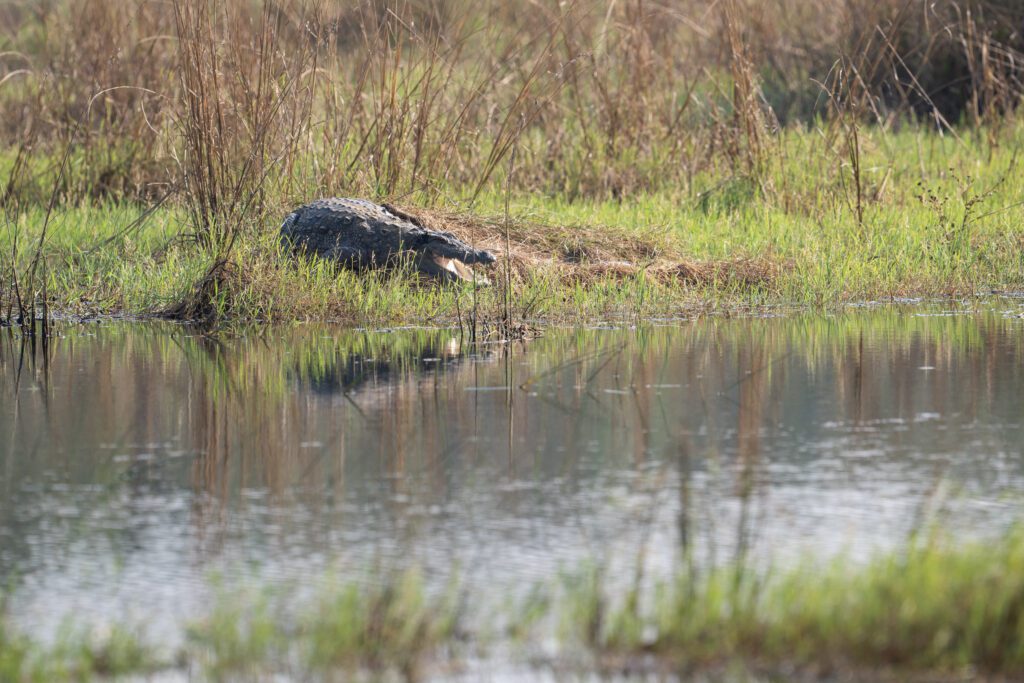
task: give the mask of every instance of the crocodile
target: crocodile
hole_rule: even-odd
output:
[[[430,229],[415,217],[387,204],[381,205],[362,199],[329,198],[316,200],[298,208],[286,217],[280,229],[281,241],[295,250],[318,255],[351,269],[388,268],[410,263],[415,270],[427,276],[448,281],[481,281],[468,266],[493,264],[496,258],[488,251],[474,249],[450,233]]]

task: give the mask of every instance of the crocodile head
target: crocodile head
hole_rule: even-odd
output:
[[[422,246],[425,250],[442,257],[457,260],[467,265],[478,264],[493,264],[496,260],[495,256],[488,251],[474,249],[451,234],[446,232],[433,232],[427,242]]]
[[[474,283],[481,286],[486,286],[491,283],[485,276],[476,273],[461,260],[444,256],[430,249],[428,249],[416,259],[415,264],[418,271],[428,276],[452,282],[463,282]]]
[[[462,259],[467,263],[477,263],[487,265],[492,264],[496,262],[496,257],[491,253],[485,250],[474,250],[472,253],[472,260]]]

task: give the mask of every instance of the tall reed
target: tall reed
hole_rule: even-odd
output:
[[[349,193],[445,204],[470,199],[491,181],[502,187],[503,160],[514,144],[519,150],[517,190],[537,190],[574,197],[622,197],[661,186],[685,186],[703,169],[738,169],[744,173],[774,154],[764,133],[778,122],[811,122],[836,112],[817,84],[831,82],[839,62],[857,97],[844,99],[859,119],[891,125],[914,115],[944,125],[993,123],[1016,107],[1024,88],[1020,23],[1024,9],[1009,0],[831,0],[825,3],[688,0],[663,6],[637,0],[541,5],[526,2],[289,0],[279,3],[214,3],[192,0],[131,5],[110,0],[87,0],[81,3],[57,2],[33,12],[19,5],[3,8],[7,30],[0,38],[0,136],[15,147],[31,128],[42,143],[33,151],[33,171],[11,191],[45,202],[32,180],[54,161],[45,148],[60,149],[74,127],[83,128],[61,196],[157,197],[168,183],[183,183],[200,234],[239,207],[288,204],[315,194]]]
[[[108,0],[59,1],[35,7],[13,3],[0,8],[0,134],[9,151],[0,154],[3,207],[46,207],[48,215],[67,205],[104,200],[153,203],[167,197],[188,216],[180,235],[208,259],[208,266],[189,293],[167,311],[179,317],[214,318],[247,273],[235,249],[241,235],[272,232],[288,208],[317,196],[349,195],[446,208],[471,209],[485,195],[532,192],[569,200],[624,200],[660,191],[705,201],[714,193],[755,191],[790,210],[809,198],[848,206],[862,227],[873,203],[884,196],[886,180],[872,186],[862,166],[864,125],[885,131],[908,125],[954,131],[972,125],[997,146],[995,130],[1013,115],[1024,90],[1024,38],[1018,30],[1024,9],[1011,0],[832,0],[814,5],[797,0],[691,0],[661,5],[639,0],[544,3],[453,0],[290,0],[254,3],[193,0],[134,4]],[[823,132],[814,150],[788,150],[785,125],[816,126]],[[809,152],[835,161],[809,188],[801,187],[799,160]],[[5,254],[3,302],[11,309],[26,289]],[[33,278],[48,262],[43,255],[31,260]],[[515,172],[505,163],[515,149]]]

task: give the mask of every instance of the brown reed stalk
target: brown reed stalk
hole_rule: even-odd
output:
[[[39,140],[18,163],[27,166],[20,183],[3,188],[3,197],[45,205],[64,142],[80,126],[72,153],[74,173],[64,176],[59,201],[151,199],[180,184],[192,232],[205,249],[230,238],[235,226],[254,230],[263,215],[320,194],[351,194],[383,198],[412,197],[419,203],[468,201],[503,185],[504,160],[517,148],[516,191],[541,191],[572,197],[618,197],[659,188],[689,187],[698,172],[724,170],[765,182],[767,164],[776,162],[773,112],[785,123],[830,119],[829,134],[850,137],[852,121],[889,126],[911,117],[942,125],[997,126],[1024,94],[1022,5],[1010,0],[684,0],[667,4],[638,0],[554,3],[451,0],[297,0],[217,3],[211,0],[129,3],[118,0],[56,0],[32,11],[17,2],[0,6],[0,137],[14,151],[32,130]],[[814,83],[828,83],[841,59],[845,89],[838,103],[817,96]]]

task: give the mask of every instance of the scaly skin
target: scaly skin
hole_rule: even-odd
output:
[[[344,266],[356,269],[393,266],[405,260],[411,261],[419,271],[429,276],[455,280],[467,280],[467,264],[491,264],[496,258],[487,251],[474,249],[449,233],[427,229],[413,217],[389,207],[358,199],[332,198],[313,201],[297,209],[287,217],[281,227],[281,239],[291,246],[333,260]]]

